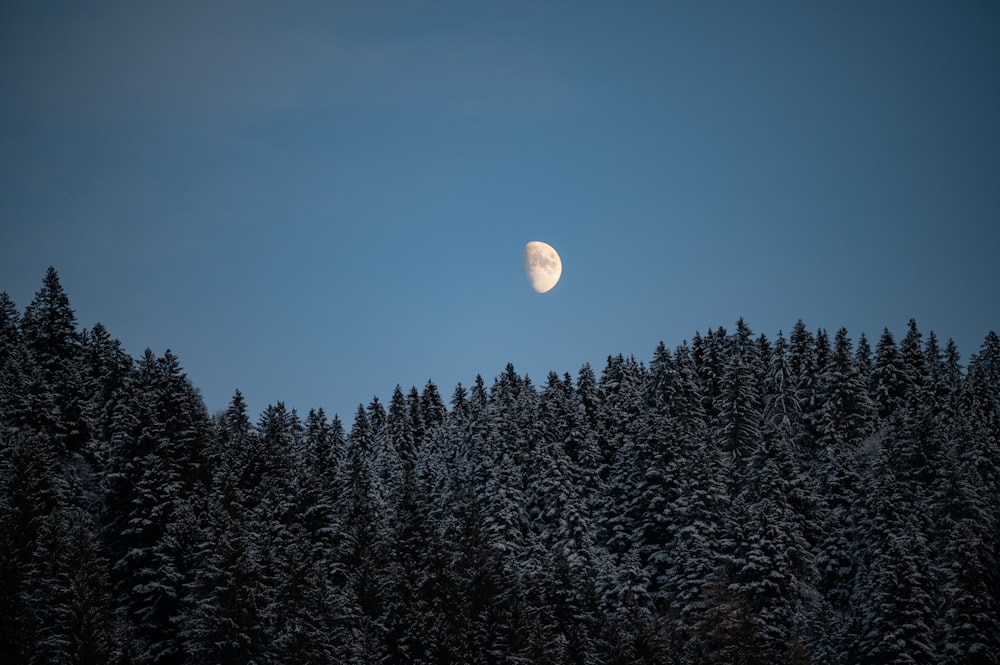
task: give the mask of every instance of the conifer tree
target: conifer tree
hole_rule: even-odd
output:
[[[267,591],[261,588],[266,579],[261,563],[261,535],[250,522],[246,508],[242,503],[237,479],[234,474],[222,472],[216,477],[208,504],[201,539],[194,552],[200,564],[189,585],[193,606],[181,620],[180,631],[186,655],[192,663],[263,662],[273,657],[268,647],[265,622]]]
[[[641,606],[645,611],[649,606],[649,579],[646,571],[633,569],[633,563],[642,569],[645,563],[639,559],[640,551],[641,526],[638,521],[646,450],[649,440],[641,415],[644,407],[645,393],[643,370],[633,358],[625,359],[621,355],[609,358],[600,380],[600,409],[598,413],[598,438],[602,461],[608,468],[597,515],[599,539],[604,549],[605,564],[616,583],[606,586],[614,595],[610,598],[605,591],[604,603],[619,612],[627,605]],[[613,602],[624,604],[616,607]]]
[[[720,327],[717,332],[709,330],[704,337],[697,333],[693,337],[691,349],[698,377],[702,398],[702,408],[711,427],[717,427],[718,407],[716,402],[721,394],[721,385],[724,369],[724,347],[726,336],[725,330]]]
[[[753,615],[749,619],[757,643],[756,656],[771,662],[779,662],[807,633],[807,612],[811,610],[812,601],[809,590],[815,587],[816,577],[813,559],[802,520],[789,499],[800,491],[795,464],[788,440],[778,432],[775,437],[763,436],[748,463],[748,479],[734,506],[737,512],[736,523],[741,534],[737,541],[736,554],[732,561],[734,582],[731,587]]]
[[[28,365],[20,329],[20,316],[15,305],[6,292],[1,292],[0,297],[0,427],[17,427],[23,424],[28,416],[26,385]]]
[[[100,448],[91,452],[98,457],[92,460],[97,466],[101,463],[106,452],[105,448],[111,436],[111,424],[117,399],[127,387],[132,378],[134,361],[125,352],[120,342],[112,338],[104,326],[98,323],[82,337],[82,357],[84,381],[90,398],[88,402],[88,416],[92,421],[94,444]]]
[[[333,581],[338,593],[336,602],[341,612],[333,635],[339,659],[373,662],[384,656],[384,626],[381,622],[384,601],[380,580],[385,564],[386,537],[381,528],[382,516],[381,493],[377,486],[377,477],[373,471],[374,437],[368,417],[370,412],[379,417],[380,406],[376,404],[376,408],[367,410],[359,405],[347,442],[347,457],[340,467],[337,510],[339,537]]]
[[[875,412],[869,398],[865,380],[858,370],[846,331],[842,327],[836,334],[834,347],[819,382],[822,407],[817,411],[818,448],[812,471],[813,480],[820,498],[818,520],[818,541],[815,546],[816,562],[820,574],[819,589],[827,601],[837,610],[845,609],[849,602],[856,572],[854,549],[858,536],[856,532],[858,508],[855,502],[859,495],[860,479],[857,468],[862,445],[873,432]]]
[[[202,449],[208,426],[203,404],[181,371],[176,357],[168,352],[159,359],[148,349],[139,365],[138,398],[131,403],[122,402],[115,422],[109,473],[105,481],[107,489],[105,530],[112,545],[112,575],[121,611],[133,625],[143,660],[158,663],[180,662],[184,657],[177,625],[188,580],[182,562],[185,552],[168,533],[179,525],[180,508],[196,491],[202,491]],[[178,569],[178,575],[164,575],[163,571],[171,566]]]
[[[39,290],[21,318],[21,334],[32,370],[25,375],[24,389],[26,426],[45,434],[55,447],[62,461],[73,455],[81,454],[90,439],[89,424],[86,419],[84,381],[80,371],[80,335],[76,328],[76,317],[55,270],[50,267]]]
[[[680,447],[670,412],[673,402],[682,390],[678,383],[683,380],[675,366],[674,358],[661,341],[655,351],[649,374],[646,419],[648,423],[644,429],[647,439],[644,443],[645,459],[638,460],[637,467],[638,472],[637,503],[632,509],[636,511],[635,550],[650,579],[650,604],[662,603],[665,572],[669,565],[669,544],[674,537],[673,508],[677,498],[678,479],[673,475]]]
[[[261,415],[256,428],[259,434],[259,457],[255,466],[261,470],[250,495],[255,497],[254,508],[262,511],[261,519],[285,524],[298,523],[306,507],[301,504],[299,493],[302,476],[299,452],[300,448],[301,424],[295,411],[289,411],[281,401],[267,407]]]
[[[594,557],[590,516],[578,491],[574,466],[565,449],[565,435],[571,431],[575,410],[572,405],[573,391],[554,373],[550,373],[540,401],[539,417],[542,422],[542,437],[529,459],[527,474],[527,515],[529,526],[529,564],[525,571],[528,597],[549,599],[533,616],[532,623],[540,624],[550,639],[560,644],[559,651],[572,662],[582,662],[597,649],[593,643],[597,627],[596,601],[594,587]]]
[[[314,551],[314,558],[326,564],[330,562],[337,543],[335,507],[337,498],[337,474],[345,442],[342,423],[335,415],[333,422],[327,422],[323,408],[311,409],[306,419],[303,440],[304,453],[301,467],[301,478],[298,484],[299,503],[301,507],[300,522]]]
[[[688,469],[677,504],[677,533],[673,546],[673,564],[668,574],[668,588],[673,598],[672,606],[680,623],[685,627],[683,639],[688,642],[702,640],[713,620],[711,590],[715,584],[725,584],[725,539],[731,528],[729,509],[731,502],[724,480],[724,464],[721,451],[709,442],[691,442],[691,449],[687,451]]]
[[[431,432],[442,425],[447,411],[437,387],[432,381],[428,380],[421,393],[419,402],[422,422],[426,430],[416,437],[418,445],[427,433]]]
[[[415,386],[411,387],[405,398],[405,408],[408,419],[408,427],[412,434],[414,445],[414,453],[428,436],[428,430],[423,411],[421,402],[420,395]],[[433,423],[433,427],[440,426],[441,422]]]
[[[417,476],[415,465],[403,469],[394,505],[390,509],[390,531],[385,553],[386,563],[382,576],[382,593],[385,599],[383,613],[380,622],[385,628],[386,656],[395,662],[430,662],[434,653],[440,651],[434,623],[441,618],[434,615],[433,593],[438,576],[442,574],[440,561],[432,561],[430,556],[436,549],[431,542],[435,537],[433,526],[428,522],[429,500]]]
[[[418,445],[417,433],[413,428],[414,420],[402,390],[397,383],[391,398],[387,414],[385,431],[382,436],[386,439],[381,448],[387,458],[382,462],[386,467],[387,475],[399,480],[407,467],[411,472],[416,461]],[[418,427],[423,427],[423,420],[422,415],[418,423]]]
[[[6,427],[0,429],[0,651],[10,663],[27,663],[36,640],[31,604],[27,596],[31,588],[30,573],[41,528],[51,513],[67,503],[67,493],[59,471],[60,466],[58,456],[43,435]]]
[[[987,542],[991,543],[984,561],[984,567],[987,572],[987,587],[992,599],[1000,598],[1000,336],[991,330],[987,335],[980,351],[971,358],[961,401],[965,418],[964,436],[958,439],[960,446],[958,454],[964,464],[975,468],[980,479],[979,492],[986,504],[987,518]]]
[[[93,537],[90,516],[78,509],[61,507],[46,515],[41,524],[31,563],[25,595],[31,610],[34,632],[34,643],[29,662],[63,664],[73,663],[98,665],[108,662],[113,646],[113,624],[106,563],[100,555]]]
[[[901,407],[906,390],[907,375],[903,365],[903,361],[891,332],[885,327],[876,347],[872,378],[874,397],[879,417],[884,420],[894,413]]]
[[[941,590],[939,620],[943,628],[940,638],[940,658],[944,663],[997,663],[1000,651],[1000,610],[995,596],[990,589],[991,579],[995,579],[993,536],[997,527],[989,511],[987,498],[981,494],[984,484],[976,466],[961,458],[959,445],[949,448],[944,457],[944,467],[939,475],[934,500],[936,540],[932,545],[939,553],[938,562]],[[969,435],[960,417],[952,422],[954,440],[959,440]]]
[[[919,515],[914,514],[901,492],[906,490],[896,480],[893,467],[898,463],[898,452],[890,445],[882,450],[868,495],[870,502],[866,553],[855,597],[856,625],[861,634],[855,659],[863,663],[931,663],[935,660],[934,617],[931,590],[930,552],[920,528]]]
[[[842,328],[836,334],[834,347],[830,359],[820,379],[821,406],[818,415],[818,427],[819,445],[830,449],[840,455],[849,455],[856,451],[865,439],[871,435],[875,426],[874,420],[875,412],[868,393],[866,377],[862,374],[853,355],[846,329]]]
[[[860,332],[855,352],[855,361],[857,365],[859,373],[870,383],[872,368],[872,350],[869,342],[864,332]]]
[[[801,419],[797,424],[796,445],[804,462],[812,460],[815,455],[815,449],[817,438],[817,412],[821,405],[817,354],[816,349],[816,337],[808,331],[803,321],[798,320],[789,335],[789,356],[788,361],[792,374],[796,405],[795,409]]]
[[[762,408],[761,421],[764,436],[784,436],[791,440],[801,421],[801,414],[795,392],[795,376],[788,351],[788,346],[782,333],[779,332],[768,360],[768,369],[762,382]]]
[[[754,372],[749,364],[747,354],[739,350],[737,345],[737,350],[733,353],[725,367],[720,387],[720,393],[716,401],[718,413],[718,423],[713,434],[716,440],[716,445],[731,467],[730,482],[737,484],[741,482],[744,471],[745,462],[756,447],[760,436],[760,429],[761,416],[759,395]],[[749,333],[748,329],[744,329],[744,334]]]

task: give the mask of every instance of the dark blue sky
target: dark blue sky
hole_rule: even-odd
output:
[[[549,370],[572,372],[619,352],[647,360],[660,339],[672,347],[700,331],[746,319],[754,331],[772,336],[796,323],[877,337],[885,325],[899,335],[909,319],[956,341],[966,358],[1000,320],[1000,4],[993,2],[388,3],[366,2],[3,3],[0,7],[0,284],[23,309],[39,287],[47,266],[55,265],[83,327],[103,322],[133,355],[172,348],[213,411],[224,408],[237,386],[255,412],[280,399],[304,412],[315,405],[349,419],[358,403],[433,379],[445,397],[480,373],[490,382],[508,362],[540,384]],[[522,248],[529,239],[550,242],[563,256],[563,278],[551,292],[536,295],[522,272]]]

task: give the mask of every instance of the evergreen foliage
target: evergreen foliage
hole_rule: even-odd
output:
[[[672,663],[1000,663],[1000,337],[991,332],[963,369],[957,348],[910,323],[900,343],[885,329],[873,351],[866,338],[808,330],[801,321],[769,341],[740,320],[731,334],[718,327],[674,348],[659,343],[648,364],[612,355],[599,374],[585,364],[576,376],[549,374],[539,388],[508,364],[490,385],[480,377],[455,389],[447,406],[432,381],[359,406],[349,427],[316,408],[303,419],[279,401],[253,421],[238,390],[226,410],[210,418],[175,354],[128,356],[102,325],[81,332],[54,269],[23,313],[0,293],[0,663]]]

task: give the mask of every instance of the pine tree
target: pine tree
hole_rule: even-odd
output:
[[[853,355],[846,329],[842,328],[836,334],[834,348],[830,359],[820,379],[821,406],[818,413],[819,445],[830,449],[841,455],[854,453],[874,431],[875,410],[870,400],[865,377],[860,370]]]
[[[113,646],[113,622],[108,588],[106,563],[100,556],[94,541],[89,515],[77,509],[61,508],[46,515],[41,524],[25,592],[35,628],[34,644],[29,663],[101,664],[108,662]]]
[[[697,372],[702,400],[702,408],[711,427],[717,427],[718,407],[716,402],[721,394],[721,385],[724,369],[724,349],[726,334],[725,330],[720,327],[717,332],[709,330],[704,337],[697,333],[693,337],[691,346],[692,356]]]
[[[638,558],[649,581],[649,600],[658,613],[664,612],[669,601],[669,574],[674,558],[672,547],[678,528],[678,507],[682,489],[689,471],[689,452],[707,438],[705,420],[693,362],[688,347],[681,345],[671,356],[662,344],[655,353],[650,369],[650,391],[647,434],[648,442],[644,460],[640,460],[638,501],[635,507],[638,550]],[[625,573],[632,567],[630,560],[625,562]]]
[[[722,452],[709,442],[690,442],[692,448],[685,452],[688,463],[688,469],[677,504],[677,533],[672,549],[674,562],[668,574],[668,589],[673,598],[672,605],[679,623],[683,626],[681,639],[689,643],[700,641],[711,628],[713,605],[711,590],[716,584],[725,584],[724,560],[725,539],[731,528],[729,508],[731,501],[724,479]]]
[[[874,397],[879,417],[884,420],[894,413],[901,407],[906,390],[907,376],[906,371],[903,366],[903,361],[891,332],[885,327],[876,347],[872,376]]]
[[[1000,550],[1000,336],[991,330],[987,335],[980,351],[970,359],[966,379],[960,400],[962,434],[954,439],[959,448],[955,453],[976,480],[978,494],[984,502],[985,517],[977,526],[983,530],[986,549],[981,555],[986,585],[994,613],[1000,613]]]
[[[863,331],[859,336],[855,352],[855,360],[858,370],[862,377],[867,381],[866,385],[870,385],[870,381],[873,365],[871,345]]]
[[[414,421],[410,408],[400,386],[397,383],[390,400],[385,429],[383,436],[386,440],[381,447],[387,457],[392,456],[382,461],[386,468],[387,473],[395,479],[399,479],[407,468],[411,471],[416,461],[418,446],[418,432],[413,429]],[[418,427],[423,428],[423,416],[417,422]]]
[[[194,552],[200,563],[189,585],[192,601],[192,608],[181,618],[180,631],[187,657],[194,663],[247,662],[268,662],[273,656],[267,641],[265,617],[268,591],[262,587],[267,580],[261,562],[261,535],[249,521],[246,509],[240,500],[240,490],[234,474],[220,473],[215,480],[207,507],[201,540]]]
[[[422,423],[426,430],[415,436],[418,446],[425,437],[443,424],[447,411],[436,385],[428,379],[420,396],[419,403]]]
[[[30,588],[29,574],[40,531],[48,515],[66,502],[67,493],[60,474],[58,456],[43,435],[5,428],[0,430],[0,650],[6,663],[26,663],[36,639],[30,604],[24,595]]]
[[[259,457],[254,465],[261,473],[248,493],[252,500],[253,509],[261,511],[259,518],[265,522],[277,522],[285,525],[298,522],[305,507],[301,505],[297,495],[301,478],[299,453],[301,433],[301,424],[295,411],[289,411],[281,401],[267,407],[261,415],[256,428],[259,435]]]
[[[111,436],[111,430],[115,406],[123,391],[128,389],[132,380],[134,360],[125,353],[120,342],[112,338],[107,330],[99,323],[82,336],[82,355],[83,373],[87,392],[90,396],[87,407],[87,414],[92,423],[95,448],[91,452],[92,456],[91,461],[97,466],[103,465],[107,452],[106,448]]]
[[[416,476],[415,467],[405,468],[389,523],[391,531],[386,546],[386,565],[382,579],[382,593],[385,599],[383,614],[379,622],[384,625],[387,657],[396,662],[432,662],[432,655],[440,649],[435,633],[432,592],[437,576],[441,574],[440,561],[431,561],[430,556],[435,549],[432,544],[434,534],[432,526],[427,519],[429,500]]]
[[[307,534],[316,558],[325,565],[330,564],[337,542],[335,506],[337,499],[337,475],[345,443],[342,422],[335,416],[332,422],[328,423],[322,408],[310,411],[306,419],[303,443],[304,451],[299,487],[300,523]]]
[[[204,488],[208,481],[205,453],[208,430],[208,414],[200,394],[188,379],[180,364],[179,358],[167,349],[159,360],[156,375],[157,381],[150,394],[159,426],[169,442],[169,453],[174,459],[182,476],[182,485],[185,495]]]
[[[951,446],[944,458],[944,467],[939,475],[934,501],[937,542],[932,544],[939,552],[938,562],[941,591],[939,616],[943,628],[940,647],[941,661],[947,663],[1000,663],[1000,608],[989,587],[995,569],[991,541],[996,525],[988,510],[988,502],[982,493],[984,484],[976,466],[961,458],[959,446]],[[952,421],[952,436],[959,440],[969,436],[960,416]]]
[[[30,413],[28,425],[49,437],[57,447],[62,459],[82,452],[90,437],[89,426],[85,418],[85,403],[84,382],[80,370],[80,336],[76,328],[76,317],[55,270],[49,267],[42,286],[26,309],[21,320],[21,334],[34,371],[28,375],[26,385],[27,405]]]
[[[143,660],[156,663],[180,662],[183,656],[177,625],[188,580],[182,561],[186,554],[170,535],[180,516],[178,509],[194,492],[203,490],[202,455],[208,424],[204,406],[182,372],[175,356],[168,352],[160,359],[147,349],[138,369],[137,400],[120,402],[113,427],[114,432],[105,483],[106,491],[104,529],[111,549],[112,577],[121,611],[133,625]],[[179,572],[168,577],[162,571],[172,566]]]
[[[767,433],[773,435],[781,432],[790,437],[799,424],[801,415],[795,393],[795,377],[788,352],[788,347],[783,334],[779,332],[768,361],[768,369],[762,382],[762,426]]]
[[[731,563],[734,582],[730,587],[746,606],[757,644],[757,657],[762,657],[769,662],[779,662],[796,643],[801,642],[807,630],[807,613],[810,609],[816,576],[812,555],[801,516],[794,508],[789,499],[800,491],[799,480],[788,440],[780,435],[763,437],[748,464],[749,474],[743,490],[735,504],[736,522],[741,533],[736,544],[736,555]]]
[[[337,603],[341,613],[336,624],[334,637],[339,659],[371,662],[383,658],[385,626],[380,622],[384,608],[380,578],[385,565],[386,535],[381,528],[382,518],[381,494],[377,486],[377,477],[373,471],[374,437],[368,413],[380,413],[378,408],[366,410],[359,405],[347,442],[347,456],[340,468],[338,499],[335,509],[339,530],[339,544],[335,559],[333,583],[338,589]]]
[[[591,522],[583,499],[578,492],[574,466],[565,449],[565,435],[573,430],[572,420],[574,416],[572,384],[568,386],[554,373],[550,373],[546,387],[541,396],[539,414],[542,436],[529,459],[527,474],[527,514],[530,540],[525,574],[528,597],[543,600],[533,608],[531,623],[547,635],[544,654],[555,656],[547,647],[555,643],[564,662],[589,662],[588,657],[596,651],[597,613],[594,585],[594,560]]]
[[[599,412],[598,406],[599,398],[597,379],[589,364],[583,364],[577,374],[575,388],[578,417],[580,433],[574,437],[579,442],[576,450],[571,449],[570,454],[575,460],[582,485],[581,490],[592,516],[598,516],[603,498],[603,480],[606,476],[606,471],[603,467],[602,453],[600,448],[598,424]]]
[[[191,547],[197,566],[187,586],[189,607],[180,620],[179,631],[187,658],[193,663],[256,662],[273,658],[274,654],[269,650],[266,617],[266,603],[274,593],[264,585],[269,581],[262,562],[261,547],[263,532],[253,520],[253,509],[260,503],[259,486],[263,479],[260,436],[249,418],[243,395],[237,390],[218,422],[213,437],[214,443],[211,455],[213,472],[197,543]]]
[[[609,469],[603,486],[597,516],[599,539],[604,549],[605,565],[615,581],[611,584],[606,583],[603,604],[614,612],[623,612],[629,606],[638,606],[647,612],[650,605],[649,577],[640,558],[641,525],[639,521],[643,480],[649,440],[642,417],[645,399],[644,372],[635,360],[618,356],[609,358],[599,385],[601,399],[598,414],[598,440],[603,464]],[[634,562],[640,570],[633,569]]]
[[[412,434],[414,445],[414,454],[428,436],[428,425],[425,421],[424,411],[422,405],[420,395],[415,386],[411,387],[405,398],[405,408],[408,420],[408,428]],[[443,415],[440,420],[432,424],[432,429],[440,426],[443,421]],[[440,397],[436,392],[435,387],[435,394],[440,402]],[[442,411],[446,411],[442,402],[441,407]],[[432,418],[437,414],[429,416]]]
[[[864,380],[857,367],[846,330],[841,328],[836,335],[834,347],[819,382],[822,407],[818,409],[818,450],[812,469],[813,481],[821,498],[818,506],[818,541],[815,546],[816,562],[820,575],[819,590],[835,610],[845,610],[849,603],[856,574],[854,556],[858,510],[855,503],[861,481],[857,470],[863,445],[874,430],[875,413]]]
[[[713,433],[717,446],[730,465],[730,483],[741,484],[746,460],[756,447],[760,436],[760,425],[761,421],[760,400],[749,350],[744,348],[749,345],[737,338],[734,342],[734,350],[724,367],[719,396],[716,400],[718,415],[717,424]],[[750,334],[740,319],[742,335]]]
[[[35,361],[43,371],[43,380],[52,387],[57,386],[61,380],[67,378],[63,373],[67,361],[75,360],[79,347],[80,341],[76,326],[76,318],[54,268],[50,267],[43,280],[43,285],[25,311],[21,323],[22,334]]]
[[[935,661],[934,616],[929,546],[921,530],[922,518],[919,507],[906,497],[907,489],[899,480],[900,451],[893,441],[887,441],[880,451],[868,482],[868,517],[866,521],[865,548],[854,596],[855,625],[862,631],[855,658],[864,663],[929,663]]]
[[[796,424],[797,429],[796,446],[804,463],[810,462],[815,458],[818,435],[818,411],[821,405],[819,380],[820,376],[817,349],[817,337],[807,330],[803,321],[798,320],[789,335],[788,360],[793,379],[793,388],[796,404],[795,409],[800,419]]]
[[[28,417],[26,374],[29,370],[20,329],[20,316],[13,302],[5,291],[0,296],[0,427],[17,427],[24,423]]]

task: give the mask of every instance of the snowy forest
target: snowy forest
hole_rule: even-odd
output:
[[[775,664],[1000,663],[1000,339],[993,331],[964,363],[956,346],[910,322],[903,338],[884,330],[873,347],[865,336],[809,329],[801,322],[769,339],[744,323],[699,333],[672,349],[661,343],[645,362],[615,354],[599,371],[584,364],[575,375],[551,373],[537,384],[508,365],[491,382],[478,378],[443,395],[432,382],[359,405],[349,424],[316,408],[303,415],[279,402],[253,420],[239,391],[225,410],[211,415],[174,354],[130,356],[101,324],[81,331],[56,271],[50,268],[32,302],[21,313],[5,292],[0,297],[0,660],[4,663],[559,663]]]

